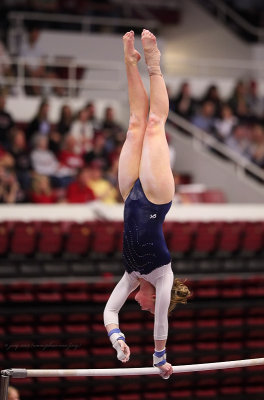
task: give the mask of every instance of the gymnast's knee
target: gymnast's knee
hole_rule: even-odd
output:
[[[147,125],[146,132],[148,134],[152,135],[156,133],[157,132],[157,128],[164,128],[166,120],[166,116],[162,116],[152,112],[150,112]]]
[[[137,137],[138,132],[144,130],[145,130],[146,124],[146,119],[137,115],[133,114],[130,115],[129,123],[128,132],[127,131],[128,136],[133,138],[134,136]]]

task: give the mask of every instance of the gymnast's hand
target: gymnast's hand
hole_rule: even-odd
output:
[[[118,357],[119,360],[124,363],[128,361],[129,361],[130,355],[130,349],[128,345],[122,340],[118,340],[117,342],[118,342],[120,346],[120,350],[121,350],[123,354],[122,355],[120,351],[120,353],[121,357]]]
[[[167,362],[165,364],[159,367],[158,367],[161,371],[161,377],[164,379],[169,379],[169,378],[173,372],[173,369],[171,364]]]

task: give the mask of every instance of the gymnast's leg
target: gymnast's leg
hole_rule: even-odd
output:
[[[139,175],[143,189],[148,199],[152,202],[158,204],[169,203],[173,199],[175,189],[173,177],[170,165],[169,151],[165,133],[165,123],[168,115],[169,105],[167,91],[163,77],[160,71],[160,53],[158,49],[155,36],[147,30],[143,30],[142,35],[142,41],[145,57],[150,76],[150,111],[143,144],[140,167],[140,171]]]
[[[119,180],[119,187],[123,198],[126,199],[135,182],[139,176],[139,169],[143,140],[147,122],[148,108],[148,98],[138,70],[137,64],[140,59],[140,54],[134,49],[134,32],[130,31],[124,35],[123,39],[125,60],[127,76],[130,111],[130,117],[129,126],[126,139],[120,155],[118,176]],[[111,341],[118,354],[118,358],[123,362],[129,361],[130,350],[122,338],[123,333],[119,331],[118,313],[131,291],[135,290],[140,283],[126,273],[125,274],[114,290],[109,299],[104,312],[104,322]]]
[[[173,198],[175,189],[173,177],[170,165],[169,151],[165,133],[165,123],[168,115],[169,107],[168,96],[164,80],[160,70],[160,53],[158,49],[155,36],[147,30],[143,30],[142,35],[142,43],[150,77],[150,109],[149,116],[143,143],[139,177],[145,194],[150,201],[156,204],[162,204],[170,202]],[[155,321],[159,314],[166,311],[160,309],[159,304],[166,304],[158,300],[164,297],[164,291],[169,294],[165,309],[169,306],[169,299],[170,291],[165,286],[162,278],[161,286],[156,285],[156,294]],[[164,351],[166,344],[166,339],[156,337],[155,342],[155,353]],[[168,378],[172,373],[172,366],[167,362],[159,368],[163,371],[163,377]],[[172,278],[169,283],[170,289],[172,285]],[[168,329],[164,324],[164,330]]]
[[[124,35],[123,39],[124,47],[124,53],[128,85],[128,90],[130,109],[130,117],[128,130],[126,140],[122,149],[119,161],[119,169],[118,173],[119,179],[119,187],[123,198],[126,199],[135,182],[139,176],[139,170],[144,134],[146,129],[149,104],[147,95],[138,70],[137,64],[140,59],[140,54],[134,49],[134,32],[130,31]]]

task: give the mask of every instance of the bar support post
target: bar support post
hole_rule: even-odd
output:
[[[9,379],[9,375],[7,375],[1,374],[1,379],[0,396],[0,400],[6,400],[8,399],[8,395]]]

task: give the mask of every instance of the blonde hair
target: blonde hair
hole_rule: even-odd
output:
[[[13,386],[9,386],[8,389],[8,400],[10,399],[11,400],[16,399],[14,400],[19,400],[20,398],[20,396],[18,390]]]
[[[176,278],[174,280],[171,292],[171,301],[169,306],[168,313],[169,314],[171,313],[178,303],[181,303],[186,304],[189,297],[190,298],[191,297],[191,293],[189,289],[185,284],[185,283]]]
[[[32,190],[33,192],[38,194],[43,192],[41,186],[44,180],[47,184],[47,188],[45,194],[49,194],[53,191],[52,190],[50,186],[50,180],[48,176],[35,173],[33,176],[32,183],[31,182]]]

